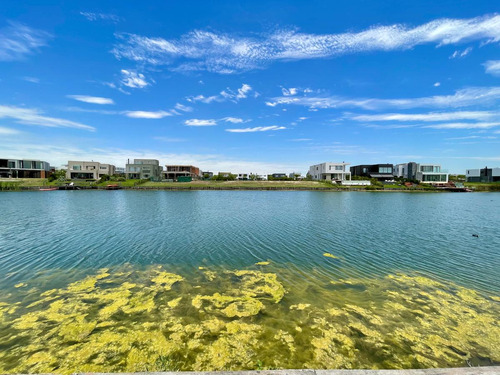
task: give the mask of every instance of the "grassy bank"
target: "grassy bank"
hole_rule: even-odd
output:
[[[482,191],[480,192],[489,191],[493,191],[500,192],[500,182],[495,182],[497,183],[466,183],[464,184],[466,187],[475,191]]]

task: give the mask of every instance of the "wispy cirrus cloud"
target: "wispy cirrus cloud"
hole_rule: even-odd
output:
[[[184,105],[179,103],[176,103],[175,108],[177,110],[185,112],[192,112],[193,110],[193,108],[189,106]]]
[[[131,118],[152,119],[161,119],[165,117],[172,116],[174,115],[170,112],[161,110],[159,111],[123,111],[122,113],[126,116]]]
[[[478,122],[474,123],[462,122],[457,123],[444,123],[421,126],[424,128],[441,129],[488,129],[500,126],[500,122]]]
[[[160,136],[154,136],[153,139],[164,142],[171,143],[176,143],[185,142],[188,140],[181,138],[175,138]]]
[[[287,129],[286,127],[282,126],[278,126],[272,125],[274,126],[270,126],[262,127],[263,126],[249,128],[233,129],[226,129],[227,132],[236,133],[246,133],[261,132],[272,131],[283,130]]]
[[[72,128],[93,131],[97,130],[94,127],[80,123],[64,119],[46,116],[43,115],[42,112],[36,109],[0,105],[0,118],[8,118],[12,119],[17,123],[28,125],[32,125],[48,127],[55,127]]]
[[[0,135],[3,136],[8,136],[17,135],[21,134],[21,132],[15,129],[3,127],[0,127]]]
[[[23,80],[28,82],[37,84],[40,83],[40,79],[35,77],[24,76],[26,77],[22,77]]]
[[[484,64],[485,68],[485,72],[492,75],[496,76],[500,76],[500,60],[490,60],[485,63]]]
[[[456,112],[437,112],[413,114],[391,113],[368,115],[356,115],[348,114],[346,117],[352,120],[363,122],[383,122],[392,121],[405,122],[410,121],[433,122],[463,120],[485,120],[500,117],[500,113],[492,111],[460,111]]]
[[[8,26],[0,29],[0,61],[12,61],[21,60],[32,54],[39,52],[40,49],[48,44],[48,40],[52,38],[51,34],[41,30],[35,29],[19,23],[13,22],[9,22]]]
[[[462,58],[468,55],[474,49],[471,47],[467,47],[467,48],[461,51],[459,50],[455,50],[453,54],[449,57],[451,59]]]
[[[217,120],[211,119],[190,119],[188,120],[187,120],[183,123],[187,126],[213,126],[217,125]]]
[[[118,16],[113,14],[90,12],[80,12],[80,15],[84,16],[87,20],[92,21],[96,21],[100,20],[105,21],[110,21],[114,23],[119,23],[122,19],[122,18]]]
[[[83,95],[67,95],[67,97],[82,102],[101,105],[114,104],[114,102],[112,99],[108,98],[91,96]]]
[[[473,87],[464,89],[458,90],[452,95],[440,95],[424,97],[410,98],[381,99],[375,98],[349,98],[337,96],[325,96],[321,97],[315,96],[287,97],[289,96],[276,97],[265,103],[267,106],[274,107],[278,105],[296,105],[308,107],[311,109],[344,108],[359,108],[369,110],[379,110],[389,108],[405,109],[434,107],[439,108],[456,108],[481,105],[491,105],[497,103],[500,99],[500,87]]]
[[[163,65],[179,71],[197,71],[204,70],[224,74],[229,74],[264,67],[274,61],[283,61],[322,58],[374,51],[407,50],[419,45],[432,44],[439,46],[478,41],[498,42],[500,38],[500,15],[493,14],[467,19],[457,19],[441,18],[415,27],[399,24],[384,26],[375,26],[359,32],[350,32],[334,34],[321,34],[301,33],[297,29],[280,30],[255,36],[245,36],[199,30],[195,30],[175,39],[167,39],[159,37],[148,37],[135,34],[116,34],[118,41],[112,51],[117,59],[123,58],[144,64]]]
[[[259,96],[258,95],[249,84],[243,83],[241,87],[235,90],[228,88],[222,91],[217,95],[206,96],[202,95],[192,96],[186,98],[187,101],[191,103],[200,102],[207,104],[214,102],[221,102],[230,101],[235,103],[242,99],[246,99],[252,91],[254,94],[254,96]]]

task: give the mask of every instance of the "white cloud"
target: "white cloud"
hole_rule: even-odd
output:
[[[143,88],[149,85],[150,83],[148,82],[143,74],[123,69],[121,70],[122,76],[121,83],[125,86],[132,88]]]
[[[217,125],[217,121],[213,119],[190,119],[185,121],[185,125],[190,126],[213,126]]]
[[[424,128],[443,129],[487,129],[500,126],[500,122],[478,122],[476,123],[449,123],[435,124],[423,126]]]
[[[40,48],[46,46],[48,41],[52,36],[48,33],[40,30],[34,29],[19,23],[9,22],[9,26],[0,29],[0,61],[11,61],[22,60],[28,55],[38,52]]]
[[[492,75],[496,76],[500,76],[500,60],[490,60],[485,63],[484,64],[485,68],[485,72]]]
[[[439,82],[435,82],[433,86],[436,87],[438,87],[442,84]]]
[[[461,140],[478,139],[495,139],[498,137],[492,136],[484,136],[473,135],[469,136],[457,137],[446,138],[446,140]]]
[[[43,116],[39,110],[35,109],[25,108],[10,106],[4,106],[0,105],[0,118],[10,118],[21,124],[42,126],[47,127],[60,127],[73,128],[91,131],[95,131],[94,127],[69,120],[45,116]]]
[[[293,88],[285,89],[287,88],[282,88],[282,92],[283,96],[293,96],[297,94],[298,93],[298,89],[297,88]]]
[[[462,58],[468,55],[473,49],[472,47],[469,47],[464,50],[460,51],[461,50],[455,50],[453,54],[449,57],[450,59],[461,58]]]
[[[272,107],[279,105],[297,105],[309,107],[310,109],[355,107],[370,110],[378,110],[386,108],[395,108],[404,109],[428,107],[435,107],[439,108],[448,107],[465,107],[475,105],[486,105],[495,104],[500,98],[500,87],[473,87],[459,90],[451,95],[442,95],[425,97],[411,98],[382,99],[372,98],[348,98],[336,96],[312,97],[287,97],[285,96],[273,98],[273,101],[267,102],[265,104]]]
[[[1,136],[5,136],[16,135],[21,134],[21,132],[15,129],[8,128],[4,127],[0,127],[0,134]]]
[[[36,84],[40,83],[40,79],[35,77],[30,77],[26,76],[22,78],[24,80],[31,83],[36,83]]]
[[[168,116],[172,116],[172,113],[165,111],[124,111],[122,113],[131,118],[153,119],[160,119]]]
[[[230,117],[226,117],[221,120],[224,120],[226,122],[235,123],[233,124],[240,123],[246,122],[246,121],[240,118]]]
[[[116,23],[122,20],[119,16],[112,14],[99,13],[91,12],[80,12],[80,14],[90,21],[104,20],[105,21],[111,21],[115,23]]]
[[[178,103],[175,105],[175,109],[185,112],[192,112],[193,110],[193,108],[188,106],[183,105],[183,104]]]
[[[104,105],[107,104],[114,104],[113,100],[109,98],[80,95],[67,95],[68,98],[71,98],[76,100],[79,101],[87,103]]]
[[[290,141],[297,142],[303,142],[312,141],[312,139],[310,138],[299,138],[295,139],[290,139]]]
[[[283,130],[287,128],[283,126],[268,126],[266,127],[255,127],[251,128],[235,129],[226,129],[227,132],[238,133],[258,132],[272,131]]]
[[[200,102],[207,104],[214,102],[218,102],[231,101],[235,103],[242,99],[247,98],[249,93],[253,91],[252,87],[249,85],[244,83],[240,88],[236,89],[236,92],[229,88],[227,88],[219,93],[219,95],[214,95],[206,97],[202,95],[187,97],[186,100],[191,103]],[[258,95],[258,93],[254,92],[255,94],[254,96]]]
[[[117,34],[118,42],[111,51],[117,59],[124,58],[143,63],[173,66],[172,69],[180,71],[206,70],[223,74],[228,74],[262,67],[274,61],[281,61],[333,57],[348,54],[378,51],[407,50],[419,45],[432,44],[439,46],[478,41],[498,42],[500,38],[500,15],[493,14],[469,19],[454,19],[442,18],[414,27],[398,24],[383,26],[375,26],[359,32],[350,32],[335,34],[314,34],[302,33],[296,30],[278,30],[272,33],[244,37],[228,34],[197,30],[188,33],[177,39],[152,38],[134,34]]]
[[[416,114],[411,114],[391,113],[372,115],[348,115],[348,118],[356,121],[365,122],[375,122],[398,121],[402,122],[411,121],[434,122],[460,120],[482,120],[500,117],[500,112],[482,111],[460,111],[458,112],[436,112]]]

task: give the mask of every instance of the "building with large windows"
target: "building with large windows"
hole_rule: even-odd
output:
[[[132,163],[127,162],[125,170],[125,174],[127,179],[148,179],[154,181],[160,181],[163,168],[160,165],[158,160],[152,159],[134,159]]]
[[[413,162],[408,162],[410,163],[397,164],[394,169],[394,176],[418,181],[422,183],[429,183],[433,184],[444,183],[448,183],[448,175],[447,171],[441,169],[441,165],[435,164],[421,164]]]
[[[189,179],[196,180],[201,178],[200,168],[190,165],[165,165],[166,169],[163,173],[164,179],[168,180],[179,181],[179,178],[184,181],[186,181]]]
[[[308,173],[313,180],[322,180],[336,182],[340,182],[351,179],[351,173],[347,167],[350,163],[341,162],[343,163],[324,162],[326,163],[323,163],[311,166]]]
[[[44,161],[37,160],[17,159],[0,159],[0,178],[47,178],[50,173],[52,169],[49,163]]]
[[[495,182],[500,182],[500,168],[490,168],[486,167],[482,169],[470,169],[466,170],[466,182],[480,182],[484,183]]]
[[[103,175],[115,175],[115,166],[110,164],[104,164],[99,162],[89,161],[68,161],[68,164],[66,174],[66,179],[92,179],[96,180],[100,179]]]
[[[350,167],[350,171],[352,176],[356,176],[372,178],[376,179],[380,181],[384,181],[393,180],[394,176],[393,174],[394,170],[394,166],[391,164],[376,164],[372,165],[359,165]]]

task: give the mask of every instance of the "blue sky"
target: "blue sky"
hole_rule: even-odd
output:
[[[192,1],[70,1],[13,1],[0,4],[0,157],[38,158],[59,167],[69,160],[95,160],[124,166],[128,158],[157,158],[164,164],[194,164],[205,170],[243,173],[306,172],[309,165],[327,161],[345,161],[353,164],[419,162],[439,163],[453,173],[465,173],[465,169],[500,165],[500,7],[493,1]]]

